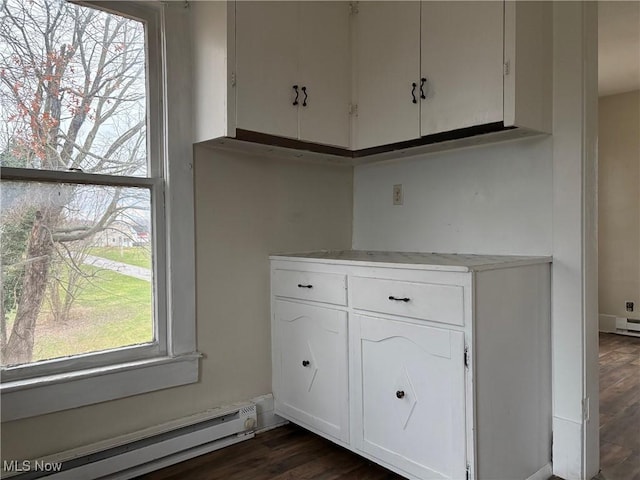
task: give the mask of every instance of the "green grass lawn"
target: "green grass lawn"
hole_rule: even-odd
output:
[[[150,282],[123,275],[107,270],[101,270],[94,267],[85,266],[86,270],[96,274],[95,278],[86,284],[73,305],[69,320],[63,325],[54,325],[50,318],[50,313],[44,304],[38,321],[34,349],[34,361],[61,357],[83,353],[99,351],[123,346],[149,342],[153,340],[152,303],[152,286]]]
[[[151,253],[149,247],[125,247],[121,248],[117,247],[94,247],[89,250],[89,254],[115,261],[146,268],[151,268]]]

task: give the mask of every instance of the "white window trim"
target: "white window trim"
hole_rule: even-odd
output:
[[[138,360],[2,383],[0,387],[2,405],[1,416],[2,422],[35,416],[191,383],[198,382],[200,354],[196,350],[195,255],[195,239],[192,148],[191,141],[191,64],[188,10],[179,5],[153,3],[160,28],[158,43],[163,54],[162,95],[163,142],[165,177],[164,201],[165,205],[165,221],[163,227],[165,236],[166,286],[166,321],[167,339],[166,354],[150,359]],[[141,11],[134,4],[115,2],[94,2],[102,8],[134,16]],[[144,7],[148,15],[148,4]]]

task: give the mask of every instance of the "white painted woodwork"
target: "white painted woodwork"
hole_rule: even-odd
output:
[[[478,125],[503,121],[503,1],[436,2],[424,1],[421,6],[421,76],[427,80],[424,89],[426,98],[420,102],[421,114],[421,136]]]
[[[348,250],[271,255],[272,281],[274,393],[277,413],[411,479],[464,478],[468,464],[471,478],[539,478],[551,468],[551,420],[550,257],[537,257],[358,251]],[[348,440],[340,439],[330,427],[278,406],[279,392],[307,388],[303,372],[285,371],[280,358],[309,354],[307,335],[320,340],[323,335],[309,329],[323,327],[321,316],[332,317],[345,319],[348,336],[348,365],[341,364],[348,376]],[[321,307],[307,300],[283,300],[278,295],[278,271],[299,271],[347,279],[347,305]],[[400,289],[399,295],[413,295],[419,308],[414,313],[386,307],[390,288]],[[298,319],[300,327],[293,327],[294,320],[287,323],[291,336],[285,340],[279,333],[283,318]],[[281,313],[283,304],[292,309],[287,316]],[[465,367],[465,346],[469,367]]]
[[[272,287],[274,295],[278,296],[342,305],[346,305],[346,294],[347,290],[346,281],[346,275],[342,274],[333,274],[313,272],[298,270],[288,270],[278,269],[274,271],[274,281]]]
[[[192,61],[192,107],[193,123],[192,142],[200,142],[220,137],[235,136],[236,115],[235,98],[235,90],[232,79],[235,67],[235,2],[207,1],[207,2],[191,2],[187,12],[190,22],[189,28],[179,32],[186,36],[191,35]],[[180,50],[184,57],[184,49]],[[187,90],[181,90],[182,95]],[[180,72],[183,78],[184,72]]]
[[[553,79],[553,235],[554,255],[552,300],[553,378],[554,412],[553,474],[563,478],[592,478],[598,471],[598,365],[596,296],[593,291],[597,286],[597,229],[596,185],[597,173],[597,71],[597,4],[590,2],[553,2],[553,46],[554,50]],[[589,416],[586,407],[586,397],[590,403]]]
[[[351,95],[349,2],[327,2],[301,1],[299,5],[299,37],[297,43],[299,62],[298,82],[307,89],[308,98],[306,107],[299,103],[299,140],[348,148],[350,143],[349,110]],[[301,101],[305,97],[301,94]]]
[[[355,315],[352,324],[358,347],[354,353],[358,368],[354,369],[355,376],[352,381],[361,384],[361,389],[354,399],[356,417],[361,417],[362,428],[354,432],[353,442],[356,448],[396,466],[420,478],[440,478],[463,479],[466,471],[465,416],[464,333],[370,317]]]
[[[354,134],[354,149],[361,149],[418,138],[420,134],[420,108],[418,103],[412,103],[412,83],[420,81],[420,2],[381,2],[358,2],[354,22],[355,33],[354,39],[355,97],[354,102],[357,106],[357,117]],[[417,87],[416,99],[420,98]]]
[[[354,276],[351,281],[353,308],[385,313],[464,326],[464,298],[463,287],[455,285],[443,285],[424,283],[407,282]]]
[[[503,121],[505,126],[519,126],[522,133],[511,132],[508,137],[551,131],[551,5],[544,2],[353,2],[240,2],[202,2],[192,8],[192,36],[194,47],[194,141],[233,137],[237,128],[310,142],[359,150],[478,125]],[[426,77],[425,100],[420,99],[420,78]],[[484,142],[500,141],[504,136],[480,136]],[[446,142],[429,147],[429,151],[451,148]],[[295,98],[294,84],[299,88],[298,105],[292,105]],[[305,107],[302,87],[306,87],[308,99]]]
[[[299,2],[278,2],[242,1],[236,3],[236,86],[237,128],[292,138],[298,138],[298,107],[293,105],[295,94],[292,87],[298,83],[298,54],[297,43],[299,28]]]
[[[515,269],[501,269],[479,272],[475,280],[474,299],[475,389],[476,393],[475,416],[478,461],[477,479],[508,478],[527,478],[551,459],[552,415],[551,386],[550,270],[548,265],[532,265]]]
[[[553,62],[553,27],[552,14],[553,2],[533,2],[505,1],[505,28],[504,60],[508,67],[508,71],[504,78],[504,126],[516,126],[541,132],[552,133]]]
[[[276,411],[296,421],[321,431],[341,441],[348,442],[349,437],[348,408],[347,359],[347,312],[322,307],[277,300],[274,303],[274,394]]]
[[[349,7],[348,2],[236,2],[236,80],[237,128],[317,143],[349,147],[349,106],[350,100]],[[295,84],[298,90],[298,104],[294,105],[296,95]]]

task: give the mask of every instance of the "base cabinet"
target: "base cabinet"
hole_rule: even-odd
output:
[[[351,324],[357,340],[354,350],[355,363],[353,383],[361,387],[354,394],[354,415],[357,420],[352,442],[357,449],[397,466],[419,478],[463,479],[466,473],[465,412],[464,333],[360,315],[355,315]]]
[[[345,312],[333,309],[279,300],[274,303],[274,344],[278,346],[274,356],[274,384],[276,409],[289,417],[339,440],[347,442],[349,437],[348,413],[347,356],[347,320]]]
[[[551,476],[550,258],[343,251],[271,256],[273,390],[276,413],[410,479],[499,479],[522,480]]]

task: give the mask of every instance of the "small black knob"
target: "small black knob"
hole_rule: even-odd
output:
[[[399,400],[400,399],[404,398],[405,394],[405,392],[401,390],[397,390],[399,391],[396,391],[396,396]]]
[[[306,360],[303,360],[302,362],[302,366],[306,367],[310,365],[310,361]]]

